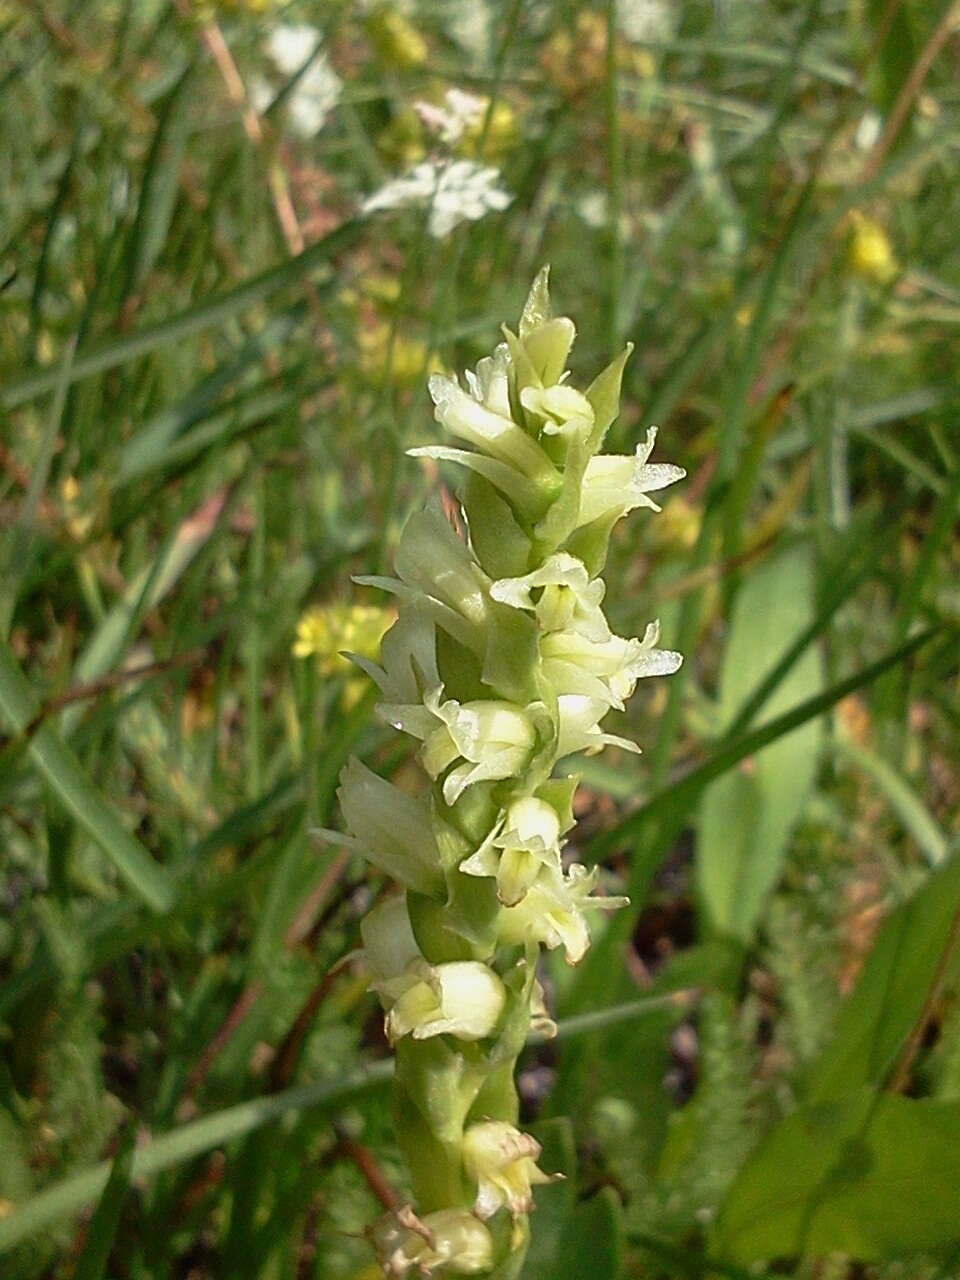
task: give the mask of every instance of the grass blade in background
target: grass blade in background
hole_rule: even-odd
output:
[[[877,754],[858,745],[843,736],[838,736],[832,744],[836,753],[869,776],[879,789],[907,831],[911,835],[931,866],[938,866],[948,854],[949,841],[920,798],[901,775]]]
[[[804,1098],[811,1103],[823,1103],[839,1098],[863,1085],[885,1086],[932,996],[945,976],[945,968],[960,941],[960,856],[954,855],[908,900],[895,907],[882,926],[855,989],[841,1007],[824,1051],[806,1072],[802,1085]]]
[[[355,1096],[384,1085],[392,1076],[393,1062],[387,1059],[374,1062],[339,1080],[291,1088],[276,1094],[254,1099],[181,1126],[136,1149],[129,1172],[130,1180],[149,1177],[221,1146],[291,1112],[342,1105]],[[0,1255],[44,1228],[75,1213],[102,1194],[110,1178],[111,1163],[106,1161],[41,1191],[0,1220]],[[594,1018],[572,1018],[558,1024],[558,1037],[587,1035],[602,1025],[612,1026],[663,1008],[664,999],[633,1001],[629,1005],[596,1011]],[[542,1044],[545,1037],[533,1037]]]
[[[71,383],[118,366],[204,329],[220,325],[257,303],[284,289],[300,284],[308,274],[357,240],[362,224],[357,221],[348,221],[296,256],[264,271],[230,291],[187,308],[172,316],[147,326],[124,337],[102,342],[89,351],[78,350],[71,372]],[[50,390],[56,385],[57,373],[44,371],[30,375],[0,390],[0,408],[10,409]]]
[[[174,902],[174,891],[171,880],[140,843],[123,826],[114,810],[104,799],[85,772],[74,754],[48,723],[33,724],[39,705],[5,642],[0,639],[0,711],[14,732],[29,735],[27,749],[36,767],[66,810],[99,846],[132,890],[149,906],[159,912],[169,911]]]
[[[113,1162],[110,1174],[96,1208],[86,1228],[84,1246],[73,1273],[73,1280],[104,1280],[110,1253],[120,1222],[120,1217],[130,1185],[136,1138],[135,1128],[131,1125],[122,1139],[120,1148]]]

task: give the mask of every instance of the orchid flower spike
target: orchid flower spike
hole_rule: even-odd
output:
[[[538,1142],[515,1127],[517,1098],[510,1074],[528,1031],[555,1032],[536,973],[543,949],[576,965],[587,953],[598,912],[624,906],[626,898],[597,894],[600,871],[577,864],[563,849],[572,826],[576,779],[560,763],[575,753],[640,747],[602,726],[610,709],[623,710],[638,681],[677,671],[682,655],[660,647],[659,623],[649,623],[640,637],[614,635],[604,612],[603,571],[612,530],[629,511],[658,511],[651,495],[684,476],[679,466],[651,461],[657,434],[653,426],[632,455],[603,455],[603,438],[618,414],[621,382],[629,346],[585,388],[573,386],[566,364],[576,333],[572,320],[552,313],[545,269],[533,283],[517,327],[463,379],[435,374],[428,383],[437,422],[450,438],[409,452],[464,469],[460,518],[453,524],[436,503],[413,515],[400,538],[395,576],[356,579],[396,597],[398,618],[381,641],[379,660],[351,655],[382,691],[377,715],[416,744],[419,787],[381,777],[369,763],[351,760],[342,772],[339,796],[347,836],[321,833],[361,855],[400,890],[382,895],[361,926],[365,970],[383,1006],[386,1035],[397,1055],[395,1129],[418,1207],[389,1214],[369,1234],[385,1274],[517,1276],[522,1268],[535,1187],[555,1177],[540,1169]]]

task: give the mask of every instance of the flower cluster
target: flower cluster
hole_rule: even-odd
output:
[[[265,43],[268,55],[278,71],[290,80],[291,86],[285,98],[291,127],[300,137],[309,138],[318,133],[340,100],[343,86],[325,51],[320,49],[321,35],[319,30],[306,24],[278,24],[270,30]],[[261,76],[251,83],[251,97],[257,110],[263,113],[273,100],[274,94],[270,83]]]
[[[424,160],[404,174],[388,182],[364,201],[361,207],[362,214],[412,207],[428,208],[428,230],[434,238],[443,239],[464,221],[477,221],[490,211],[501,211],[511,203],[512,196],[499,185],[500,174],[496,168],[481,165],[466,159]]]
[[[649,495],[683,476],[679,467],[649,462],[657,432],[652,428],[633,456],[598,453],[617,411],[626,350],[584,392],[573,388],[564,369],[575,332],[570,319],[551,316],[546,271],[533,284],[517,330],[461,384],[438,374],[429,381],[437,419],[454,443],[411,450],[413,454],[460,465],[468,474],[462,497],[465,537],[433,506],[411,517],[400,540],[394,578],[360,578],[396,596],[399,616],[381,642],[379,662],[353,655],[381,689],[378,716],[416,742],[425,780],[421,795],[409,795],[353,759],[343,772],[339,795],[350,844],[401,887],[377,903],[362,925],[365,962],[384,1008],[386,1034],[396,1052],[395,1127],[411,1173],[417,1213],[410,1207],[378,1224],[371,1236],[387,1274],[513,1274],[525,1247],[532,1186],[551,1180],[538,1166],[539,1145],[518,1129],[513,1065],[531,1027],[550,1029],[535,968],[541,947],[561,949],[570,964],[580,960],[589,946],[588,912],[624,901],[595,895],[598,873],[563,857],[577,779],[555,771],[563,757],[612,744],[638,750],[600,727],[608,710],[621,709],[640,678],[676,671],[681,655],[658,648],[659,627],[652,622],[640,639],[614,636],[603,612],[602,569],[612,528],[638,506],[658,510]]]

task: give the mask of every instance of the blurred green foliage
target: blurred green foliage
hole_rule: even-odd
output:
[[[610,448],[626,449],[657,421],[662,455],[690,472],[660,517],[616,531],[609,574],[611,623],[630,636],[655,615],[686,666],[627,712],[646,756],[588,759],[576,847],[633,896],[577,971],[551,957],[543,976],[561,1037],[528,1050],[520,1079],[527,1115],[566,1182],[542,1189],[526,1280],[792,1275],[804,1280],[946,1280],[960,1272],[958,915],[960,444],[955,356],[960,294],[956,6],[911,0],[535,2],[10,1],[0,4],[0,879],[0,1245],[3,1277],[267,1277],[372,1280],[364,1232],[386,1183],[405,1194],[385,1100],[382,1031],[356,961],[357,923],[379,886],[357,860],[310,841],[312,827],[335,824],[335,777],[349,753],[400,779],[408,762],[371,719],[372,698],[336,651],[374,642],[390,613],[350,578],[387,567],[401,522],[448,478],[404,459],[404,449],[432,439],[426,373],[469,367],[517,312],[535,269],[550,261],[558,306],[576,319],[584,377],[630,339],[636,346]],[[363,217],[362,201],[422,163],[493,168],[444,232],[429,202]],[[477,99],[458,136],[436,124],[453,88]]]

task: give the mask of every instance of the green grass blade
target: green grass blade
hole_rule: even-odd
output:
[[[166,242],[177,195],[180,167],[187,136],[189,93],[196,66],[190,62],[168,94],[161,110],[146,163],[135,222],[131,234],[127,258],[127,278],[123,296],[128,296],[141,288],[163,249]]]
[[[72,1280],[104,1280],[110,1253],[120,1222],[121,1213],[129,1188],[136,1141],[136,1125],[130,1125],[125,1135],[120,1149],[114,1160],[110,1174],[99,1202],[87,1228],[84,1247],[77,1261]]]
[[[137,895],[155,911],[164,912],[171,908],[174,898],[173,885],[165,871],[155,863],[146,849],[127,831],[86,774],[75,755],[48,723],[42,723],[30,732],[39,708],[32,690],[5,642],[0,639],[0,710],[15,733],[30,733],[27,749],[38,770],[68,812],[98,845]]]
[[[386,1059],[370,1064],[337,1081],[293,1087],[277,1094],[247,1101],[186,1124],[137,1149],[130,1168],[130,1180],[142,1179],[170,1168],[245,1135],[290,1112],[339,1105],[390,1080],[393,1072],[393,1060]],[[49,1225],[78,1212],[103,1192],[110,1177],[111,1163],[103,1161],[34,1195],[0,1222],[0,1253],[6,1252]],[[558,1037],[582,1035],[640,1017],[689,998],[690,993],[673,993],[668,996],[637,1000],[558,1023]]]
[[[186,309],[169,318],[123,336],[78,352],[71,373],[71,383],[123,364],[169,343],[182,340],[189,335],[225,322],[237,314],[283,289],[298,284],[307,274],[356,241],[365,225],[360,219],[346,222],[297,256],[269,269],[231,290]],[[56,384],[56,370],[43,370],[9,384],[0,393],[0,408],[10,409],[51,390]],[[318,287],[333,287],[334,281]]]
[[[393,1067],[391,1060],[383,1060],[335,1082],[295,1087],[278,1094],[247,1101],[184,1125],[139,1148],[132,1161],[131,1178],[135,1180],[151,1176],[220,1146],[290,1112],[315,1107],[341,1104],[354,1095],[389,1080]],[[0,1222],[0,1253],[5,1252],[45,1227],[77,1212],[101,1194],[107,1184],[110,1173],[110,1162],[101,1163],[72,1176],[37,1194]]]
[[[923,539],[915,568],[906,585],[899,603],[896,618],[897,636],[901,638],[906,636],[916,615],[924,588],[934,574],[938,555],[945,541],[955,528],[960,502],[960,466],[958,466],[944,491],[937,502],[930,528]]]
[[[872,779],[908,832],[913,838],[931,866],[937,866],[943,861],[949,851],[949,841],[923,802],[898,772],[881,757],[843,737],[835,739],[834,748],[839,754]]]
[[[18,517],[4,542],[2,570],[0,574],[0,635],[7,634],[24,578],[29,568],[38,508],[48,479],[52,457],[66,402],[75,345],[71,341],[64,352],[52,405],[42,432],[38,454],[34,461],[29,483]]]
[[[169,462],[177,459],[176,445],[192,427],[212,409],[220,395],[265,355],[285,343],[306,313],[304,306],[297,306],[268,321],[261,331],[246,341],[229,360],[225,360],[195,386],[174,406],[163,410],[141,426],[136,433],[123,447],[115,474],[108,478],[112,487],[118,487],[153,471],[164,468]]]
[[[677,811],[689,813],[694,803],[708,783],[769,743],[828,710],[850,694],[868,685],[943,632],[941,627],[933,627],[917,634],[869,666],[834,684],[829,688],[754,730],[720,747],[709,759],[672,785],[662,788],[640,808],[617,825],[600,834],[591,843],[591,857],[600,860],[627,839],[634,836],[652,820]]]

